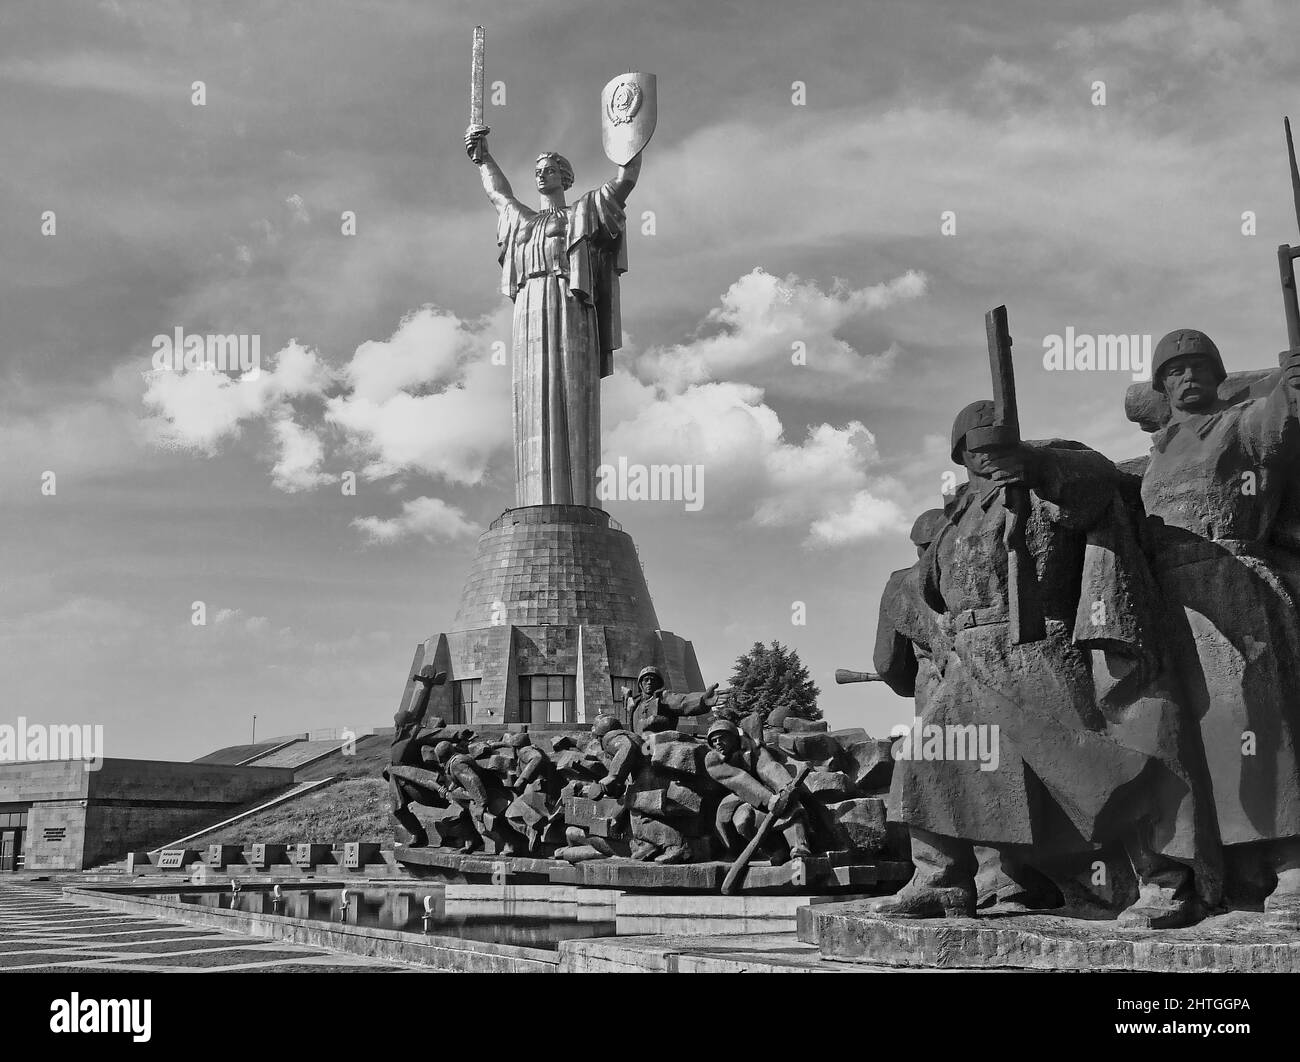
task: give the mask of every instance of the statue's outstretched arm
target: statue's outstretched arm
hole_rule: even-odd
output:
[[[637,182],[642,164],[642,153],[638,152],[625,166],[620,166],[616,177],[610,184],[611,192],[620,204],[624,204]]]
[[[487,128],[482,126],[471,126],[466,130],[465,141],[467,153],[473,161],[477,149],[478,157],[476,161],[485,192],[496,207],[500,210],[509,201],[514,199],[511,187],[502,170],[488,151],[486,142]]]

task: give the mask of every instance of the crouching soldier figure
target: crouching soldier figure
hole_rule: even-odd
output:
[[[563,813],[559,800],[559,781],[550,758],[544,750],[532,744],[530,736],[525,732],[513,735],[505,745],[514,750],[516,757],[516,767],[511,786],[515,795],[506,812],[506,819],[514,830],[526,836],[529,852],[534,852],[553,821]]]
[[[390,768],[383,771],[389,785],[393,816],[411,835],[411,848],[428,846],[427,831],[410,807],[411,803],[439,807],[448,806],[445,793],[433,773],[426,770],[424,751],[438,741],[442,728],[442,720],[433,720],[438,726],[424,727],[424,721],[433,687],[445,683],[446,673],[427,667],[411,679],[422,686],[411,708],[395,717],[395,732],[390,757]]]
[[[496,776],[481,768],[469,754],[457,751],[451,743],[444,741],[435,746],[435,757],[445,773],[448,797],[461,806],[478,836],[470,839],[461,850],[467,854],[483,847],[482,838],[487,837],[493,839],[498,855],[513,855],[525,844],[524,840],[508,823],[504,815],[514,796]]]
[[[647,666],[639,673],[637,681],[638,692],[634,694],[628,690],[626,694],[626,706],[633,730],[638,733],[674,730],[679,717],[706,714],[717,702],[717,684],[712,684],[702,693],[675,694],[666,691],[662,674],[657,667]]]
[[[743,741],[736,724],[720,719],[710,727],[706,738],[711,750],[705,760],[708,775],[729,791],[719,806],[715,820],[717,833],[729,855],[735,855],[756,832],[759,812],[777,816],[772,828],[783,834],[791,859],[811,855],[802,808],[797,797],[788,790],[793,778],[763,745]],[[787,856],[779,850],[771,856],[774,864],[785,863]]]
[[[612,715],[602,714],[593,721],[592,732],[593,738],[600,743],[601,757],[607,768],[607,773],[598,781],[587,786],[583,792],[586,797],[597,801],[606,795],[617,798],[624,797],[629,778],[634,778],[642,763],[641,742]]]

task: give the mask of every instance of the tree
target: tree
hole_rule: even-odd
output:
[[[757,712],[765,719],[776,711],[808,720],[819,720],[823,716],[816,702],[821,690],[813,683],[796,650],[783,646],[775,639],[769,647],[757,641],[749,651],[738,658],[733,669],[728,707],[737,717]]]

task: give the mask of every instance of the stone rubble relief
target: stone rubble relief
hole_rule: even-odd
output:
[[[665,689],[657,667],[647,666],[638,678],[639,693],[627,697],[634,730],[612,713],[600,716],[591,728],[484,735],[427,715],[431,693],[446,677],[429,666],[412,678],[418,690],[410,709],[397,714],[390,766],[385,770],[395,819],[412,835],[405,852],[431,846],[460,852],[566,861],[619,860],[663,865],[722,862],[742,877],[750,859],[772,866],[836,852],[843,863],[878,860],[894,865],[903,859],[896,832],[887,829],[885,803],[893,767],[888,741],[871,738],[860,728],[830,732],[826,725],[774,713],[766,720],[721,706],[716,688],[679,695]],[[680,719],[707,713],[717,716],[703,736],[672,729]],[[412,805],[424,807],[433,825],[427,829]]]

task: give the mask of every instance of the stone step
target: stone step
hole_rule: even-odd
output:
[[[1300,972],[1300,932],[1268,926],[1262,913],[1235,910],[1182,929],[1154,930],[1121,928],[1114,920],[1094,921],[1047,915],[903,920],[866,913],[863,901],[804,907],[798,912],[798,938],[817,947],[823,957],[838,961],[915,969],[996,969],[1169,972]]]

